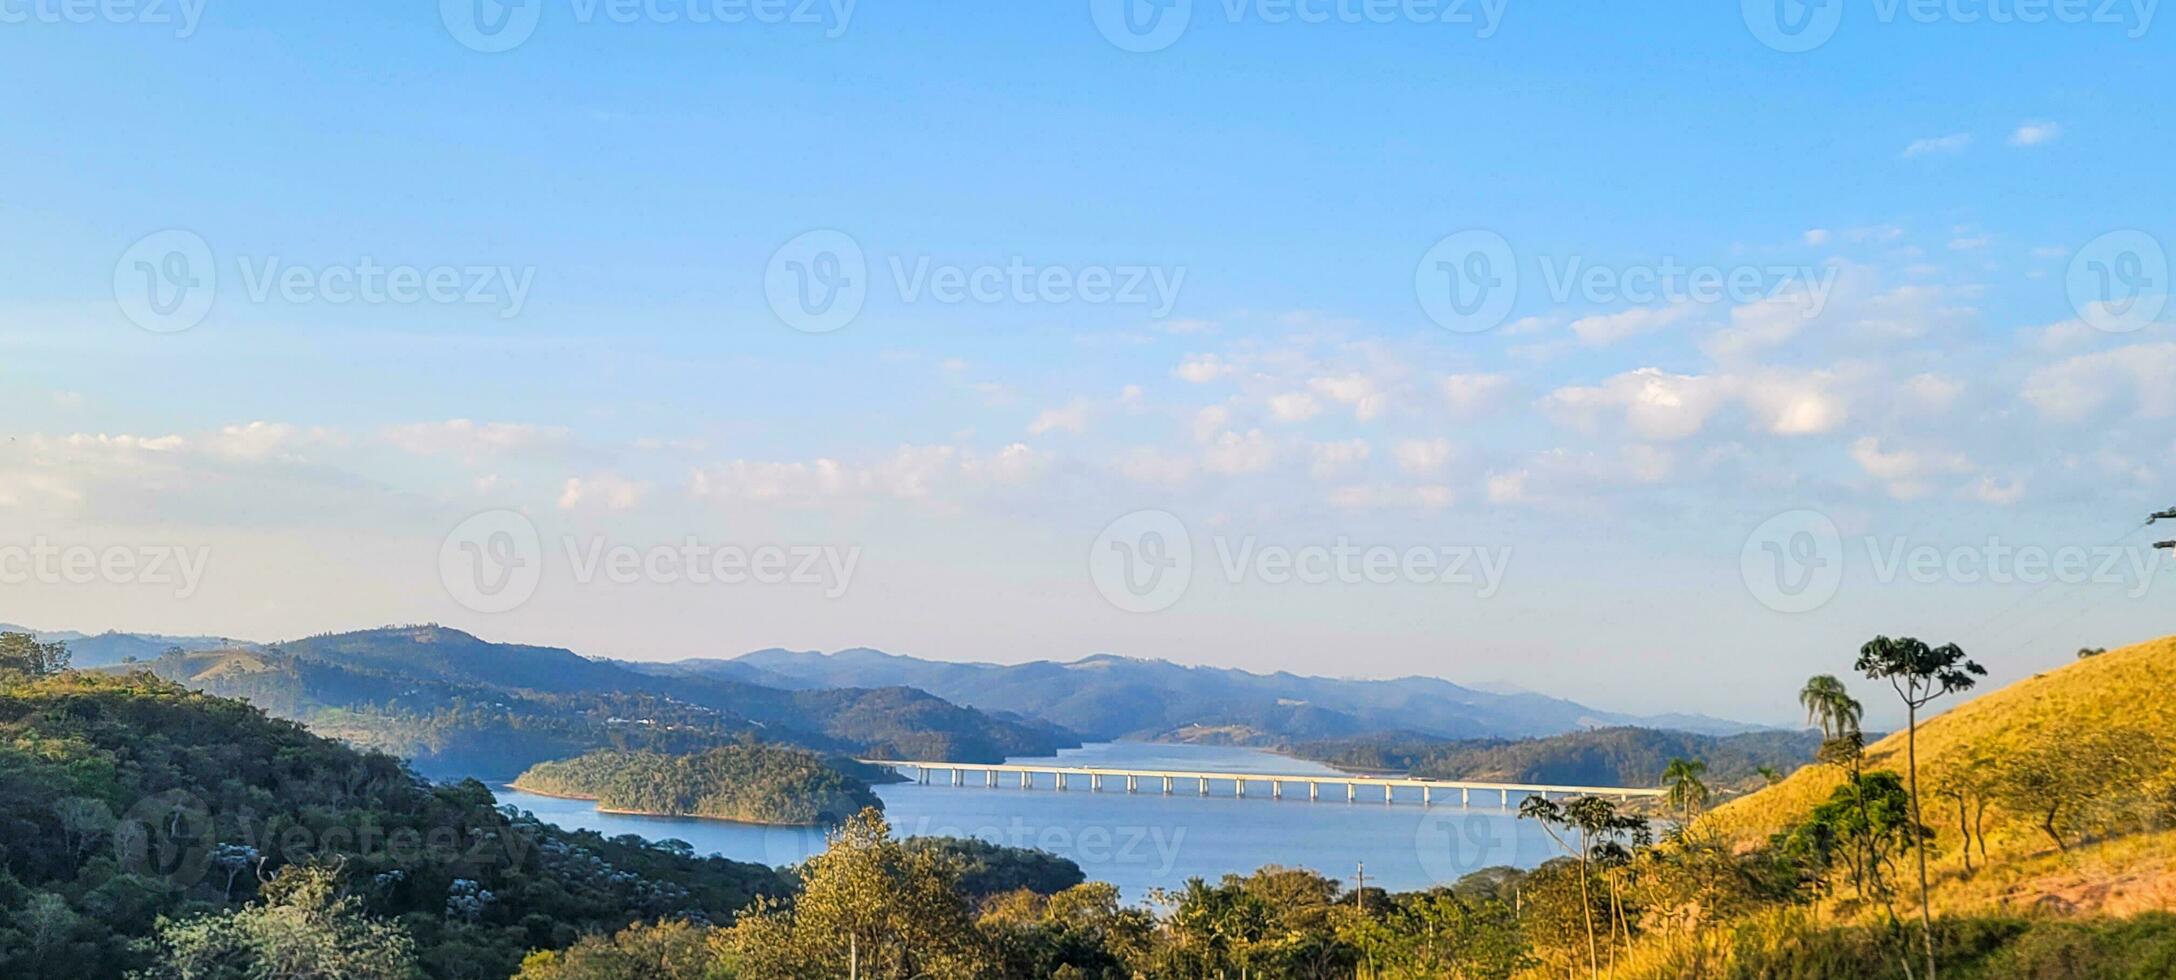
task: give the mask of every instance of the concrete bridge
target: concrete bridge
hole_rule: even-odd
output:
[[[1015,777],[1019,789],[1037,788],[1035,776],[1048,776],[1047,785],[1060,792],[1069,789],[1069,778],[1085,778],[1088,792],[1101,792],[1122,782],[1125,793],[1138,793],[1145,784],[1156,788],[1163,795],[1173,795],[1175,784],[1204,796],[1212,795],[1212,785],[1230,783],[1232,797],[1246,798],[1248,783],[1267,784],[1271,799],[1282,799],[1287,785],[1305,786],[1308,800],[1320,800],[1322,786],[1343,786],[1347,803],[1357,801],[1364,786],[1371,796],[1380,787],[1385,805],[1393,802],[1396,789],[1418,789],[1422,806],[1435,806],[1437,794],[1456,794],[1460,806],[1471,806],[1474,793],[1499,796],[1498,805],[1510,809],[1514,796],[1565,797],[1596,796],[1620,799],[1663,797],[1667,790],[1651,788],[1606,787],[1460,781],[1339,774],[1279,774],[1084,767],[1035,764],[991,764],[863,759],[862,763],[888,768],[923,785],[930,785],[932,772],[948,772],[951,786],[966,786],[975,773],[986,788],[998,788],[1006,777]]]

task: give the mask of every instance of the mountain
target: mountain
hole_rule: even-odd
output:
[[[367,630],[243,648],[169,652],[139,666],[191,688],[241,699],[356,744],[407,757],[425,774],[509,777],[536,763],[601,748],[689,752],[731,743],[747,733],[824,752],[996,762],[1008,756],[1048,754],[1079,742],[1063,730],[961,707],[919,690],[897,686],[779,689],[708,676],[665,676],[579,655],[562,648],[497,643],[434,625]]]
[[[1446,738],[1529,737],[1614,725],[1672,728],[1709,734],[1736,734],[1756,727],[1691,714],[1648,718],[1594,709],[1574,702],[1526,692],[1491,692],[1426,677],[1373,680],[1331,679],[1282,672],[1264,675],[1231,668],[1189,667],[1162,661],[1098,655],[1071,662],[1037,661],[1016,665],[938,662],[859,648],[828,654],[768,648],[731,659],[706,659],[627,666],[663,676],[723,679],[780,687],[907,685],[972,708],[1008,710],[1095,738],[1214,739],[1265,745],[1402,730]]]
[[[178,636],[110,631],[97,634],[88,634],[76,631],[44,631],[0,623],[0,633],[29,633],[42,642],[66,642],[75,668],[84,669],[111,666],[135,660],[151,660],[175,648],[187,651],[233,648],[241,649],[254,648],[256,644],[224,637]]]
[[[1347,768],[1407,772],[1417,776],[1441,779],[1598,786],[1655,786],[1671,758],[1684,758],[1707,763],[1706,782],[1718,790],[1734,787],[1751,788],[1765,784],[1760,767],[1786,772],[1812,761],[1822,739],[1816,731],[1764,731],[1722,736],[1640,727],[1607,727],[1526,740],[1447,740],[1407,732],[1303,743],[1286,748],[1293,755]]]

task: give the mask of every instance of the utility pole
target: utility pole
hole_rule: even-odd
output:
[[[1365,870],[1364,861],[1357,862],[1355,898],[1356,906],[1360,912],[1364,914],[1366,910],[1365,903]]]

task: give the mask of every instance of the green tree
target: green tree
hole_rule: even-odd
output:
[[[540,950],[526,956],[514,980],[723,980],[728,976],[722,959],[710,947],[712,928],[684,921],[660,921],[634,924],[612,936],[588,935],[564,951]]]
[[[1907,759],[1913,824],[1924,826],[1917,778],[1916,727],[1918,712],[1937,698],[1975,686],[1976,678],[1987,675],[1985,668],[1966,657],[1964,651],[1953,643],[1934,648],[1915,638],[1877,636],[1862,647],[1855,667],[1870,679],[1887,680],[1907,707]],[[1925,846],[1915,847],[1920,888],[1919,907],[1929,980],[1934,980],[1936,969],[1928,891],[1929,886]]]
[[[974,925],[973,910],[958,889],[958,866],[933,849],[910,850],[891,837],[888,823],[872,807],[853,816],[833,836],[829,848],[803,865],[803,890],[790,904],[759,900],[728,932],[723,942],[736,975],[747,980],[797,980],[842,977],[852,980],[907,980],[911,978],[967,978],[983,973],[990,956]]]
[[[50,676],[68,669],[71,657],[64,641],[40,643],[33,634],[16,632],[0,633],[0,682],[11,680],[27,680]]]
[[[1590,974],[1598,976],[1601,968],[1598,942],[1592,914],[1594,902],[1589,885],[1596,864],[1615,865],[1628,855],[1623,842],[1628,839],[1645,844],[1649,825],[1640,818],[1619,814],[1612,803],[1599,797],[1578,797],[1562,805],[1541,796],[1529,796],[1520,805],[1519,816],[1536,820],[1556,844],[1578,862],[1580,899],[1587,942]],[[1616,915],[1615,878],[1611,878],[1610,911]],[[1612,938],[1611,954],[1614,959],[1615,944]]]
[[[1673,757],[1662,775],[1662,784],[1668,788],[1667,802],[1680,816],[1682,823],[1689,825],[1709,799],[1709,789],[1702,779],[1708,768],[1705,762]]]
[[[265,901],[240,910],[176,921],[162,919],[155,940],[163,952],[144,980],[410,980],[421,975],[410,935],[398,925],[366,916],[358,899],[342,894],[337,870],[313,865],[291,866],[266,887]]]
[[[2067,839],[2151,821],[2167,801],[2168,748],[2151,733],[2137,728],[2070,722],[2036,734],[1998,761],[1987,789],[2003,809],[2029,818],[2061,852],[2067,850]]]
[[[1824,674],[1809,678],[1799,693],[1799,702],[1807,709],[1807,721],[1818,725],[1825,739],[1833,739],[1858,731],[1863,709],[1862,705],[1850,695],[1843,682],[1834,676]]]

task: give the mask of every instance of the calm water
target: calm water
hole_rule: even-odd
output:
[[[1475,794],[1472,809],[1460,809],[1455,793],[1424,810],[1417,791],[1400,791],[1394,804],[1385,806],[1380,789],[1362,789],[1358,802],[1346,803],[1343,784],[1324,783],[1321,802],[1309,803],[1305,784],[1286,783],[1284,800],[1272,800],[1268,781],[1250,781],[1245,799],[1234,799],[1230,781],[1213,781],[1209,798],[1200,797],[1194,782],[1174,780],[1173,796],[1162,796],[1160,780],[1147,780],[1129,797],[1120,779],[1106,780],[1103,793],[1090,793],[1085,777],[1072,777],[1067,792],[1055,792],[1047,775],[1030,790],[1019,789],[1016,775],[1002,774],[999,788],[987,788],[978,773],[957,789],[940,770],[931,785],[901,784],[876,787],[897,835],[973,836],[1007,845],[1045,849],[1078,862],[1090,878],[1118,884],[1129,902],[1144,900],[1153,888],[1179,888],[1188,877],[1216,878],[1270,864],[1303,867],[1351,883],[1358,863],[1365,862],[1367,881],[1395,890],[1422,889],[1491,865],[1531,867],[1557,853],[1539,827],[1501,808],[1497,794]],[[698,852],[775,865],[795,864],[824,847],[823,833],[807,828],[773,828],[710,820],[600,814],[587,802],[547,798],[500,787],[497,798],[563,827],[689,841]],[[1334,775],[1334,769],[1247,748],[1102,742],[1049,757],[1010,760],[1108,767]]]

